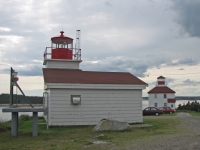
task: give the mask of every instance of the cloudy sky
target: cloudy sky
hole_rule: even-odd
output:
[[[32,0],[0,0],[0,93],[9,93],[9,80],[10,66],[19,72],[19,84],[24,91],[26,95],[42,95],[43,89],[42,65],[43,61],[43,54],[46,47],[50,46],[50,41],[51,37],[59,35],[61,30],[64,30],[66,36],[76,39],[76,29],[81,30],[81,36],[82,62],[80,68],[83,70],[102,71],[130,72],[144,81],[149,84],[149,87],[143,91],[143,96],[147,96],[147,92],[155,86],[155,82],[158,76],[163,75],[167,80],[167,85],[175,91],[177,96],[200,96],[200,0],[125,0],[121,1],[117,0],[100,0],[96,1],[92,0],[50,0],[46,1]]]

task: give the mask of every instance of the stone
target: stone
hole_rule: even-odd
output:
[[[102,141],[94,141],[93,144],[98,144],[96,145],[103,144],[108,144],[108,142]]]
[[[99,123],[94,127],[94,131],[107,131],[109,130],[118,131],[131,130],[131,127],[128,123],[128,122],[118,120],[110,118],[105,118],[101,119]]]

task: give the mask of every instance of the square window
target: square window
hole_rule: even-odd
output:
[[[71,104],[76,105],[80,105],[81,103],[81,95],[71,95]]]
[[[164,106],[167,106],[167,103],[164,103]]]

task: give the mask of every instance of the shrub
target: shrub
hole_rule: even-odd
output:
[[[21,122],[26,121],[27,121],[31,120],[31,116],[27,115],[22,115],[19,117],[19,121],[23,121]]]
[[[0,120],[0,133],[3,132],[4,132],[11,129],[11,121],[6,121]]]
[[[177,110],[188,110],[193,111],[200,112],[200,106],[199,102],[195,101],[191,102],[189,100],[187,104],[180,105],[182,104],[180,104],[178,105]]]

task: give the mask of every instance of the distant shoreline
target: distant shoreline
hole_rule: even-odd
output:
[[[200,101],[200,99],[195,100],[191,100],[181,99],[176,99],[176,101]],[[143,101],[148,101],[148,99],[143,99]]]

